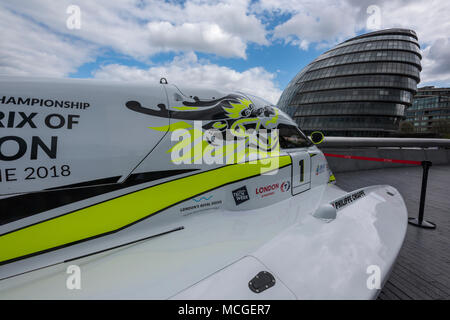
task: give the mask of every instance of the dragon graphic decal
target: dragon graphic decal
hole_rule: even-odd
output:
[[[221,98],[212,100],[201,100],[194,96],[194,101],[183,101],[183,105],[179,107],[173,107],[171,111],[163,104],[158,105],[159,110],[143,107],[138,101],[128,101],[125,106],[131,110],[153,116],[168,118],[182,121],[176,121],[167,126],[149,128],[154,130],[174,132],[178,130],[184,130],[178,134],[182,139],[166,152],[180,156],[172,157],[173,162],[195,163],[198,158],[213,157],[224,157],[228,163],[240,162],[257,153],[259,158],[264,158],[278,151],[278,136],[276,131],[279,115],[278,109],[270,105],[257,107],[252,101],[243,95],[235,94],[230,94]],[[201,126],[195,126],[199,121]]]

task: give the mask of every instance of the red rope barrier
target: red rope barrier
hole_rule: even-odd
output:
[[[325,156],[330,157],[334,157],[348,159],[363,160],[372,161],[385,162],[394,163],[411,164],[416,165],[420,165],[423,163],[420,161],[402,160],[392,159],[380,158],[368,157],[358,156],[344,155],[334,154],[324,153]]]
[[[396,163],[406,164],[421,165],[423,168],[423,172],[421,193],[420,200],[419,213],[418,218],[408,218],[408,223],[422,228],[432,229],[436,229],[436,224],[432,222],[424,220],[424,216],[425,198],[427,185],[428,173],[429,168],[433,163],[429,161],[418,161],[404,160],[392,159],[369,157],[346,155],[324,153],[325,157],[334,157],[348,159],[362,160],[383,162]]]

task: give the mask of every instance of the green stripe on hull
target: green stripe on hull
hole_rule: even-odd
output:
[[[273,164],[268,168],[267,159],[225,166],[167,182],[134,192],[60,216],[0,236],[0,264],[23,257],[75,243],[91,238],[107,234],[124,228],[176,204],[224,185],[255,176],[291,164],[291,159],[288,155],[271,159],[279,162],[274,168]]]

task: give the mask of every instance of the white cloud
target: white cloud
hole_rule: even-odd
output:
[[[172,61],[160,66],[151,67],[147,69],[143,69],[116,64],[110,64],[102,67],[94,73],[95,78],[104,79],[125,81],[136,80],[144,80],[158,84],[160,77],[166,77],[170,83],[182,85],[187,84],[216,88],[222,88],[230,90],[238,90],[259,96],[273,103],[277,102],[281,92],[274,84],[275,74],[270,73],[261,67],[251,68],[242,72],[239,72],[230,68],[213,64],[207,61],[203,61],[199,62],[195,54],[191,52],[185,55],[176,57]]]
[[[18,0],[0,4],[0,10],[11,15],[15,12],[28,17],[30,26],[36,21],[46,27],[45,33],[75,36],[82,40],[97,46],[111,48],[120,53],[132,56],[137,59],[147,59],[158,52],[171,51],[187,51],[194,50],[216,54],[220,56],[246,58],[245,53],[248,41],[263,45],[267,44],[265,28],[255,16],[247,13],[248,1],[241,1],[231,0],[211,3],[191,0],[183,4],[173,2],[155,1],[143,1],[125,0],[121,1],[99,0],[95,1],[85,0],[79,0],[75,2],[71,0],[52,1],[48,0]],[[70,30],[66,28],[66,21],[68,17],[66,10],[71,3],[79,6],[81,10],[81,30]]]
[[[266,45],[270,43],[266,40],[266,31],[260,20],[253,14],[248,14],[248,9],[250,2],[249,0],[229,0],[224,2],[212,1],[198,1],[200,2],[193,1],[187,2],[184,9],[181,14],[184,18],[189,17],[189,21],[194,22],[210,21],[218,25],[229,34],[238,35],[243,39],[259,44]]]
[[[50,33],[43,27],[37,24],[30,25],[28,21],[21,16],[10,14],[4,10],[0,10],[0,26],[1,34],[0,57],[0,74],[29,75],[33,76],[42,75],[60,77],[76,71],[80,65],[91,60],[91,57],[94,51],[91,46]]]
[[[422,64],[423,70],[421,74],[421,78],[422,82],[430,84],[434,81],[447,82],[450,86],[450,38],[439,38],[434,41],[432,45],[423,50],[423,57]]]
[[[308,50],[311,44],[321,48],[325,46],[329,47],[347,38],[354,36],[361,27],[361,22],[359,18],[360,7],[351,4],[345,1],[319,0],[262,0],[252,6],[252,11],[258,14],[264,13],[270,15],[289,14],[290,18],[286,21],[276,26],[273,31],[273,39],[282,39],[286,43],[298,46],[303,50]]]
[[[148,36],[154,46],[160,48],[161,51],[178,50],[183,51],[195,49],[197,51],[216,53],[226,57],[230,57],[235,56],[245,58],[246,43],[240,37],[231,35],[220,28],[217,24],[203,23],[184,23],[177,26],[165,21],[160,22],[152,22],[148,23]]]
[[[324,42],[331,45],[350,37],[354,36],[356,31],[356,16],[354,8],[344,3],[336,5],[319,1],[320,2],[303,5],[298,8],[299,12],[296,12],[289,20],[282,24],[275,27],[274,32],[274,38],[279,38],[298,46],[304,50],[308,50],[310,43],[320,44]]]

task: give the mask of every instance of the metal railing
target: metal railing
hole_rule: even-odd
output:
[[[349,159],[329,158],[328,162],[333,172],[341,172],[386,168],[399,166],[401,164],[390,162],[357,161],[355,157],[370,158],[380,158],[415,161],[430,161],[435,165],[446,165],[450,164],[450,139],[403,138],[377,138],[343,137],[325,137],[324,141],[317,145],[324,153],[333,154],[338,154],[344,156]],[[403,164],[408,166],[410,164]]]
[[[446,148],[450,149],[450,139],[441,139],[419,138],[387,138],[379,137],[381,138],[363,137],[325,137],[323,142],[319,145],[319,148],[353,148],[370,147],[374,148],[387,147],[392,147],[405,148],[409,147],[424,148],[429,148],[433,147],[438,148]]]

